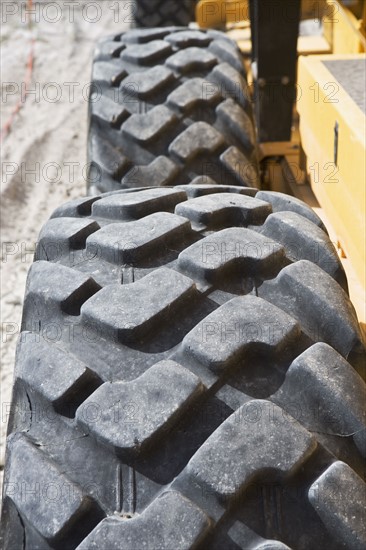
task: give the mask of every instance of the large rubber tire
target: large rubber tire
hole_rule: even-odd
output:
[[[255,131],[250,98],[241,54],[236,45],[222,33],[213,30],[203,31],[174,28],[158,29],[132,30],[99,43],[94,59],[89,114],[88,156],[90,165],[89,184],[90,193],[111,191],[123,188],[173,185],[188,183],[197,177],[212,178],[218,184],[259,186]]]
[[[182,549],[362,549],[366,543],[364,518],[365,384],[360,375],[364,349],[355,312],[347,295],[345,277],[337,255],[318,217],[303,203],[285,195],[246,188],[195,186],[123,191],[74,201],[59,208],[42,230],[27,283],[7,444],[2,527],[2,548],[103,550]]]
[[[135,0],[132,10],[136,26],[139,27],[155,27],[178,26],[188,26],[190,22],[195,21],[195,0]]]

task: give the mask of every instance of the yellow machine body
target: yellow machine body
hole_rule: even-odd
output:
[[[365,25],[366,15],[366,1],[364,4],[362,18],[358,19],[350,9],[345,6],[340,2],[336,2],[332,0],[328,0],[327,7],[324,11],[323,20],[323,34],[330,46],[332,54],[344,54],[361,53],[366,51]]]
[[[365,84],[356,68],[366,63],[366,58],[363,54],[345,55],[336,55],[300,57],[298,75],[299,95],[297,107],[300,115],[300,133],[302,146],[307,158],[307,171],[311,186],[321,206],[332,224],[342,249],[351,262],[362,285],[366,286],[366,192],[365,188],[366,168],[366,124],[365,105],[362,109],[362,91],[357,97],[357,90]],[[344,79],[339,82],[336,72],[344,74]]]
[[[228,24],[239,23],[246,21],[249,21],[249,0],[201,0],[197,3],[196,10],[196,21],[199,27],[204,28],[220,28],[224,27]]]
[[[199,27],[203,28],[220,27],[227,25],[238,24],[249,21],[249,0],[199,0],[196,9],[196,21]],[[312,18],[321,19],[325,14],[330,19],[333,12],[331,7],[327,6],[327,0],[302,0],[301,7],[301,19]],[[274,9],[281,9],[281,2],[274,3]],[[331,0],[328,1],[329,5]]]
[[[348,53],[360,53],[366,51],[366,2],[363,3],[363,10],[359,18],[348,8],[336,0],[302,0],[301,7],[301,19],[322,20],[323,33],[319,35],[309,35],[299,36],[298,48],[299,54]],[[249,4],[249,0],[199,0],[196,7],[196,23],[201,28],[226,28],[231,38],[237,41],[240,48],[244,53],[250,53]]]

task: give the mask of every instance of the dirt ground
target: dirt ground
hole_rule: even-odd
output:
[[[1,399],[1,471],[4,463],[4,446],[11,392],[16,342],[20,327],[23,297],[27,271],[31,262],[38,233],[54,209],[63,202],[85,194],[87,114],[87,98],[93,48],[98,37],[122,31],[130,26],[132,2],[110,0],[63,2],[64,1],[33,3],[34,13],[27,22],[25,2],[1,2],[2,27],[1,32],[1,128],[6,123],[21,95],[22,85],[27,97],[12,124],[11,130],[2,143],[1,212],[1,240],[2,250],[1,273],[1,326],[2,330]],[[26,67],[32,40],[34,38],[34,63],[31,84],[26,86]]]

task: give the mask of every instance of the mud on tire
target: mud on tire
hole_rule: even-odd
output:
[[[35,261],[29,273],[17,357],[12,408],[9,427],[1,540],[4,548],[141,549],[148,545],[153,549],[190,548],[361,549],[365,545],[363,472],[365,452],[365,384],[361,377],[364,351],[356,316],[347,294],[347,285],[340,262],[318,217],[305,204],[284,195],[231,186],[194,185],[123,191],[73,201],[57,209],[40,233]]]

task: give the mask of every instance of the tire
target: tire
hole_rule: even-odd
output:
[[[196,2],[193,0],[138,0],[134,2],[133,11],[134,20],[137,27],[151,27],[188,26],[189,23],[195,20],[195,6]]]
[[[203,31],[175,28],[159,28],[130,31],[99,43],[95,54],[89,110],[88,160],[90,165],[88,187],[91,194],[127,188],[184,184],[201,177],[208,183],[211,177],[218,184],[259,187],[256,139],[250,98],[241,54],[236,45],[222,33],[213,30]]]
[[[163,189],[127,190],[76,200],[57,209],[40,233],[34,262],[28,277],[19,342],[7,444],[2,525],[2,548],[103,550],[178,549],[362,549],[366,543],[364,516],[365,399],[366,388],[361,371],[365,354],[356,315],[347,295],[344,273],[336,253],[318,217],[308,206],[286,195],[241,187],[189,185]]]

